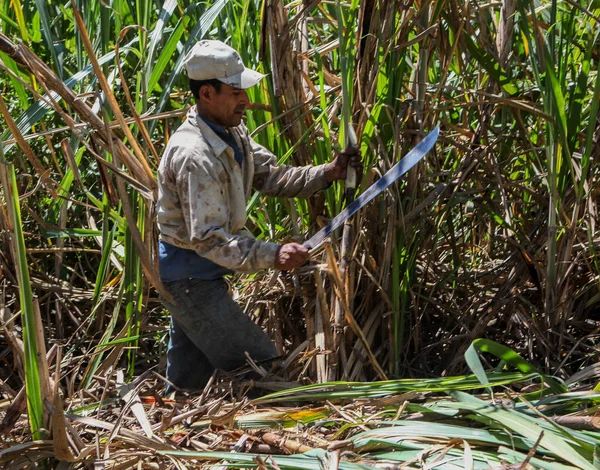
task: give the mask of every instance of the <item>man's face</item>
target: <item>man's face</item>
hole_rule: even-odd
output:
[[[220,87],[220,91],[218,93],[215,88],[209,85],[203,86],[200,90],[200,99],[198,103],[198,108],[202,116],[219,126],[228,127],[236,127],[240,124],[245,111],[250,104],[248,96],[245,90],[235,88],[229,85],[223,83]]]

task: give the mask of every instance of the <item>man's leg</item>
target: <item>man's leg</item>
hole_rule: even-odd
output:
[[[174,318],[171,318],[169,334],[170,334],[167,356],[167,361],[166,378],[180,389],[187,391],[197,391],[203,389],[208,382],[214,370],[214,368],[206,356],[188,337],[185,333],[184,329],[178,324]],[[175,390],[169,384],[166,389],[167,394]]]
[[[166,284],[164,285],[173,295],[177,305],[166,304],[175,322],[184,331],[187,338],[205,355],[212,366],[222,370],[229,371],[245,365],[246,359],[244,352],[248,352],[253,359],[258,361],[272,359],[278,355],[276,348],[262,329],[251,321],[249,317],[242,311],[228,294],[227,285],[224,280],[207,281],[190,279]],[[193,368],[186,367],[190,375],[197,375],[200,364],[192,364]]]

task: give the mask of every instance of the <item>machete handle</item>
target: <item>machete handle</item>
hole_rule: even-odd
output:
[[[357,179],[357,173],[355,168],[349,165],[348,164],[347,170],[347,174],[345,182],[345,185],[346,189],[353,189],[353,191],[356,187]]]
[[[346,189],[350,189],[355,190],[357,181],[357,174],[356,169],[348,164],[347,169],[347,173],[346,177],[345,184]],[[357,138],[353,128],[351,125],[348,125],[346,129],[346,149],[357,146]],[[352,191],[352,195],[354,195],[354,191]]]

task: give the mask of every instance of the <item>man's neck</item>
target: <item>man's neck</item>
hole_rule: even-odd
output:
[[[199,117],[208,124],[212,127],[216,128],[222,132],[226,132],[226,127],[216,123],[208,117],[206,113],[202,111],[198,105],[196,105],[196,112]]]

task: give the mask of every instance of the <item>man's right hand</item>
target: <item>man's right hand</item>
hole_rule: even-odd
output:
[[[288,271],[302,266],[309,258],[309,250],[303,245],[291,242],[280,246],[275,259],[275,268],[279,270]]]

